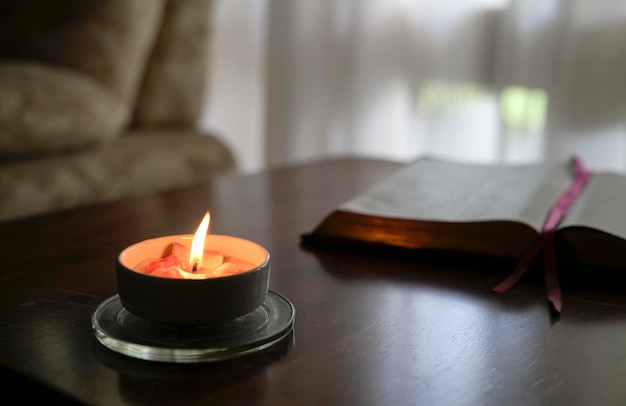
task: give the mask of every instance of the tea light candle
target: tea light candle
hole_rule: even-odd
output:
[[[160,237],[142,241],[128,247],[119,254],[116,263],[116,272],[119,295],[122,306],[135,315],[155,321],[174,324],[204,324],[231,319],[249,313],[261,305],[266,297],[269,286],[270,256],[266,249],[251,241],[231,236],[207,234],[210,219],[208,211],[194,235],[177,235]]]

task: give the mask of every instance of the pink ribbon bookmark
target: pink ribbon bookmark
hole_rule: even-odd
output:
[[[502,293],[510,289],[522,278],[537,255],[543,250],[544,256],[544,278],[546,286],[548,299],[556,311],[560,313],[562,306],[561,292],[556,269],[555,235],[558,225],[567,213],[572,205],[580,194],[591,175],[583,166],[579,158],[573,157],[575,177],[573,184],[563,193],[552,207],[539,235],[532,245],[521,258],[513,272],[502,282],[493,288],[493,292]]]

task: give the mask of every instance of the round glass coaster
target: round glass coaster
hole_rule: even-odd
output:
[[[101,303],[92,316],[92,327],[95,335],[99,342],[109,349],[131,357],[151,361],[182,363],[207,362],[224,360],[262,351],[278,344],[292,332],[295,315],[295,307],[284,296],[270,290],[264,303],[252,312],[234,319],[222,322],[196,326],[180,326],[155,322],[136,316],[124,309],[117,294]]]

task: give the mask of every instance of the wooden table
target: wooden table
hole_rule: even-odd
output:
[[[0,359],[4,397],[16,394],[19,400],[60,400],[64,403],[155,405],[211,404],[368,405],[503,405],[520,404],[613,405],[626,404],[626,294],[618,287],[564,286],[564,308],[559,318],[550,313],[541,281],[527,280],[506,294],[495,294],[490,291],[511,269],[501,269],[503,264],[302,247],[298,238],[338,204],[394,171],[397,164],[370,160],[340,159],[274,170],[260,175],[221,177],[204,186],[0,224]],[[113,263],[120,250],[135,242],[155,236],[193,233],[206,209],[213,214],[212,232],[243,237],[264,245],[272,255],[270,289],[287,297],[296,307],[294,335],[270,351],[217,363],[187,364],[159,363],[127,357],[105,348],[95,339],[89,318],[105,299],[117,294]]]

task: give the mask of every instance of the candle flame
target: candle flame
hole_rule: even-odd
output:
[[[204,251],[204,246],[205,238],[209,228],[210,220],[210,213],[207,211],[203,219],[197,229],[193,238],[190,251],[190,255],[189,262],[194,272],[202,264],[202,260]]]

